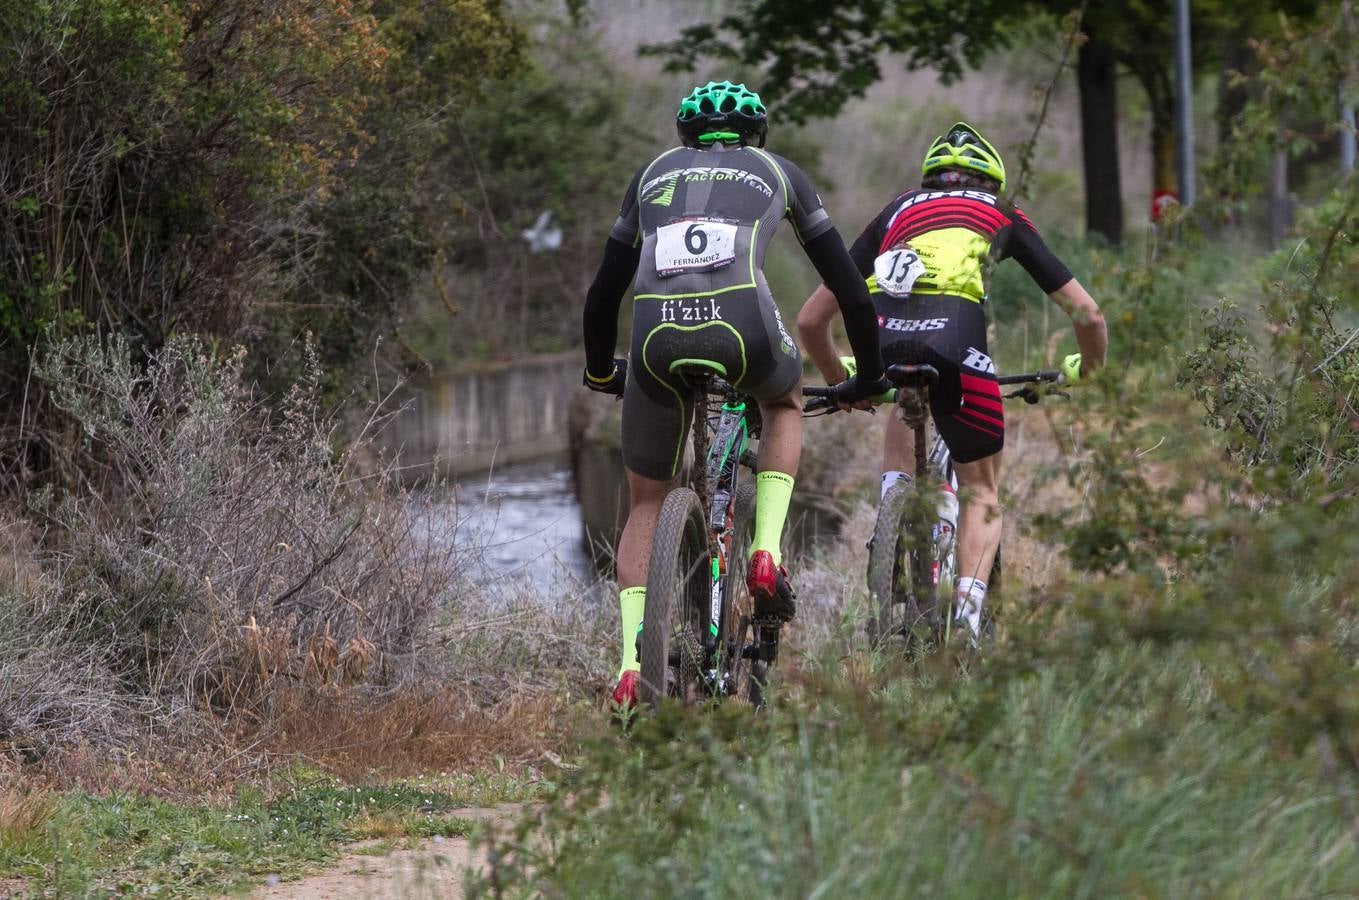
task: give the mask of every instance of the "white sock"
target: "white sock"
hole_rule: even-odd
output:
[[[904,480],[908,485],[912,480],[912,476],[902,471],[891,470],[882,473],[880,500],[885,497],[889,489],[899,481]]]
[[[981,620],[987,589],[986,583],[978,579],[970,577],[962,577],[957,580],[955,621],[966,621],[974,638],[979,637],[981,632]]]

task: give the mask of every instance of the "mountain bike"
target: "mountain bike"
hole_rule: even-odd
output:
[[[755,490],[753,480],[742,480],[742,466],[754,473],[758,459],[749,445],[759,437],[762,425],[758,403],[726,382],[720,365],[687,359],[671,366],[689,388],[694,411],[693,434],[694,462],[687,484],[668,493],[659,514],[648,571],[646,601],[639,641],[641,702],[655,707],[664,696],[691,703],[714,697],[740,697],[761,706],[769,670],[777,657],[781,622],[756,620],[745,583],[748,549],[753,530]],[[721,407],[711,416],[708,405],[713,397],[721,398]]]
[[[925,431],[930,420],[928,389],[938,384],[939,372],[931,365],[896,364],[888,367],[886,374],[896,389],[891,397],[904,421],[914,432],[915,476],[910,482],[898,481],[882,496],[870,544],[867,580],[872,610],[868,624],[869,640],[880,646],[898,639],[913,647],[926,640],[946,643],[951,622],[952,589],[956,567],[957,478],[947,446],[938,434],[927,452]],[[1019,398],[1036,405],[1043,395],[1034,385],[1060,386],[1065,378],[1059,370],[1048,370],[997,378],[1000,385],[1024,385],[1004,398]],[[805,387],[802,394],[811,398],[803,411],[835,411],[834,388]],[[1002,574],[1002,553],[998,546],[987,582],[992,593],[998,593]],[[985,616],[982,629],[990,631],[990,615]],[[952,516],[941,515],[941,507],[951,507]]]

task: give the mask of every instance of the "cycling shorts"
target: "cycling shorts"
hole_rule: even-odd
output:
[[[963,463],[976,461],[1002,451],[1004,440],[1004,414],[995,366],[987,352],[985,315],[981,304],[967,298],[945,295],[913,295],[900,299],[877,291],[872,296],[878,314],[882,355],[885,366],[901,363],[933,365],[940,373],[939,384],[930,390],[930,405],[934,423],[955,461]]]
[[[681,360],[708,361],[720,365],[728,382],[760,401],[773,401],[788,395],[797,387],[803,370],[800,355],[782,322],[779,312],[761,277],[756,287],[706,296],[635,300],[629,369],[622,418],[622,454],[625,467],[639,475],[656,480],[669,480],[678,476],[692,417],[692,391],[669,367]]]

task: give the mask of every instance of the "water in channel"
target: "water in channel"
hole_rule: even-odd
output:
[[[456,503],[460,532],[474,536],[480,546],[485,580],[528,579],[541,588],[549,588],[570,580],[588,584],[599,578],[584,544],[581,511],[574,492],[571,473],[562,459],[500,467],[490,472],[460,477],[450,502]]]

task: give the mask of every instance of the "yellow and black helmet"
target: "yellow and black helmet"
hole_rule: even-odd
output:
[[[998,151],[973,127],[963,122],[958,122],[931,144],[922,164],[922,175],[927,176],[943,169],[954,169],[973,172],[990,178],[999,183],[999,192],[1004,190],[1006,179],[1004,164]]]

